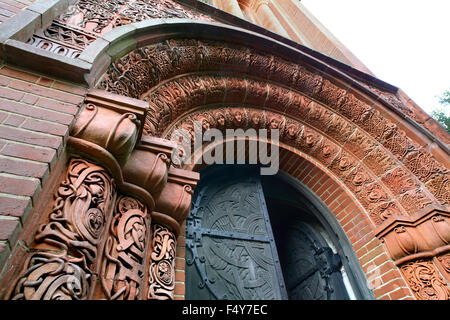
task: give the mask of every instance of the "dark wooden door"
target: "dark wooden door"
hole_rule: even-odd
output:
[[[192,210],[187,220],[186,233],[186,299],[214,299],[255,300],[286,299],[287,295],[272,232],[259,176],[235,168],[215,175],[197,187],[198,191],[194,197]]]
[[[266,200],[258,171],[244,167],[244,169],[233,166],[215,172],[202,179],[194,194],[191,212],[186,222],[186,299],[201,300],[205,299],[264,300],[294,299],[311,300],[348,299],[348,295],[340,273],[341,261],[339,255],[334,253],[320,234],[306,222],[301,219],[301,213],[279,206],[269,205],[272,211],[269,215]],[[275,238],[269,216],[273,218],[276,236]],[[265,186],[268,191],[272,188]]]
[[[347,291],[344,284],[340,270],[341,265],[341,260],[339,255],[333,252],[319,232],[318,232],[307,223],[298,219],[292,219],[283,231],[283,245],[279,245],[279,252],[282,263],[282,267],[288,293],[289,299],[296,300],[344,300],[349,299]]]

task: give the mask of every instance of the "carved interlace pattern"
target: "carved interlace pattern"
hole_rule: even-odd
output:
[[[160,225],[156,224],[153,227],[153,237],[151,259],[151,264],[149,268],[149,286],[148,299],[168,300],[174,298],[175,277],[175,256],[176,240],[174,234],[168,229]]]
[[[417,261],[408,263],[401,267],[401,269],[410,287],[417,298],[421,300],[448,300],[450,297],[450,291],[445,282],[441,277],[435,267],[431,262],[423,260],[417,260]]]
[[[181,18],[211,20],[210,18],[187,9],[172,1],[168,0],[100,0],[96,1],[90,0],[78,0],[65,11],[58,19],[60,21],[68,25],[92,32],[96,34],[102,34],[111,29],[119,26],[135,22],[158,18],[164,19],[167,18]]]
[[[54,21],[47,29],[36,32],[27,43],[31,45],[57,54],[66,56],[70,58],[77,58],[85,48],[97,38],[95,35],[66,25],[62,23]]]
[[[29,39],[27,43],[34,46],[57,54],[66,56],[70,58],[77,58],[87,46],[101,35],[114,28],[131,23],[152,19],[184,18],[187,19],[198,19],[211,21],[211,18],[184,7],[170,0],[78,0],[73,4],[62,14],[57,18],[53,22],[48,28],[37,32]]]
[[[124,196],[120,196],[116,202],[116,206],[110,228],[110,232],[106,241],[104,252],[104,257],[102,263],[102,272],[101,276],[102,286],[108,299],[132,300],[140,298],[141,287],[144,271],[144,263],[147,245],[146,242],[149,224],[146,207],[139,201],[133,198]]]
[[[107,219],[106,215],[114,197],[114,182],[103,168],[85,160],[77,159],[71,159],[66,174],[57,191],[52,211],[50,214],[48,223],[40,227],[35,237],[37,243],[44,242],[55,248],[49,252],[41,251],[31,255],[26,264],[26,270],[18,281],[12,299],[85,299],[89,288],[88,281],[93,272],[93,266],[97,257],[98,246],[104,232]],[[58,249],[60,253],[53,253]]]
[[[144,134],[167,137],[167,130],[185,114],[204,105],[219,104],[239,105],[242,111],[242,104],[287,115],[295,120],[264,119],[263,127],[279,127],[286,131],[285,135],[288,145],[295,145],[327,166],[341,178],[349,177],[358,163],[352,163],[344,169],[341,164],[350,157],[335,159],[340,144],[353,155],[378,178],[387,175],[395,168],[402,167],[412,179],[412,184],[425,183],[429,190],[408,191],[409,185],[393,186],[387,192],[379,190],[364,191],[366,185],[348,185],[362,194],[365,205],[379,215],[374,219],[379,222],[396,213],[411,214],[431,203],[449,204],[449,171],[433,158],[431,154],[421,148],[400,129],[374,109],[351,93],[343,90],[324,78],[297,64],[277,57],[264,54],[252,49],[210,41],[190,39],[173,39],[132,51],[126,56],[114,62],[98,86],[108,91],[148,101],[150,107],[144,127]],[[242,113],[242,122],[230,111],[230,119],[222,118],[216,120],[211,112],[197,117],[206,126],[219,128],[229,127],[234,128],[257,127],[250,124],[251,115]],[[231,72],[237,70],[241,76],[211,74],[207,71],[220,69],[223,65]],[[321,131],[338,143],[337,147],[330,139],[321,138],[313,130]],[[294,121],[300,121],[313,127],[312,131],[305,129]],[[192,123],[184,122],[181,126],[189,131],[193,130]],[[247,78],[246,74],[272,80],[264,81]],[[310,97],[327,104],[327,107],[311,101]],[[395,204],[387,201],[398,199]],[[219,113],[228,108],[223,107]]]

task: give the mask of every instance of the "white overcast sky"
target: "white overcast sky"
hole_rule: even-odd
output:
[[[438,103],[438,96],[446,90],[450,90],[450,0],[301,0],[302,4],[338,39],[364,63],[378,78],[400,88],[422,108],[428,113],[435,109],[445,110],[450,116],[450,107],[444,107]]]

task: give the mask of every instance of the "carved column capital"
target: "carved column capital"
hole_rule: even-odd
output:
[[[156,199],[159,195],[167,182],[169,169],[171,162],[171,156],[173,151],[176,147],[176,143],[171,141],[155,137],[143,136],[140,142],[136,145],[127,162],[123,167],[124,181],[137,185],[143,188],[147,191]]]
[[[189,214],[191,203],[191,199],[196,185],[200,177],[199,173],[191,171],[170,167],[168,174],[168,178],[167,183],[161,192],[157,201],[154,214],[152,217],[156,222],[169,226],[178,237],[180,226]]]
[[[144,123],[148,106],[146,102],[139,100],[130,98],[100,90],[92,90],[87,95],[84,103],[84,107],[78,117],[72,129],[71,136],[86,142],[91,148],[82,148],[84,153],[89,153],[89,149],[103,149],[110,153],[120,165],[123,165],[127,160],[136,143],[141,137]]]
[[[435,206],[433,205],[425,208],[410,216],[402,216],[392,217],[386,221],[375,230],[375,235],[382,240],[395,263],[399,265],[409,261],[421,258],[429,258],[450,251],[450,208],[442,206]]]

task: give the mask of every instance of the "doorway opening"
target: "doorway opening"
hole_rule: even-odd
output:
[[[308,193],[304,186],[298,186],[283,173],[272,176],[259,176],[259,166],[249,165],[213,165],[201,171],[201,179],[193,197],[191,211],[186,222],[186,299],[201,300],[219,299],[248,300],[327,300],[370,299],[372,296],[367,287],[365,278],[347,239],[339,239],[345,236],[342,230],[332,230],[341,227],[327,222],[333,214],[325,211],[321,204]]]

